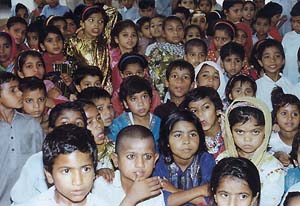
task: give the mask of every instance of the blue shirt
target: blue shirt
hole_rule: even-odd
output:
[[[58,4],[56,7],[52,8],[48,5],[45,5],[40,15],[40,16],[44,15],[47,18],[52,15],[57,16],[63,16],[65,13],[70,11],[70,9],[66,6],[65,6]]]

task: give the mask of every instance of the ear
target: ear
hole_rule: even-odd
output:
[[[127,102],[125,101],[123,101],[123,104],[126,110],[127,109],[129,108]]]
[[[184,54],[184,60],[187,61],[187,54]]]
[[[252,206],[256,206],[257,204],[258,199],[259,195],[259,193],[256,194],[256,195],[252,200],[250,205]]]
[[[169,87],[169,83],[167,79],[165,79],[165,87],[169,88],[167,87]]]
[[[263,67],[263,62],[262,61],[258,59],[258,62],[261,67]]]
[[[118,44],[119,44],[119,40],[117,36],[115,38],[114,36],[114,41]]]
[[[233,94],[229,93],[229,99],[232,100],[233,100],[232,95]]]
[[[48,183],[50,184],[54,184],[54,180],[52,174],[45,169],[44,168],[44,173],[46,177]]]
[[[190,88],[190,90],[194,89],[195,87],[195,81],[192,81]]]
[[[224,70],[224,64],[222,60],[220,61],[220,65]]]
[[[80,85],[76,85],[75,83],[75,87],[76,89],[80,94],[81,90]]]
[[[46,49],[43,43],[40,43],[40,48],[41,46],[42,51],[46,51]]]
[[[112,153],[111,156],[111,158],[115,167],[118,168],[118,155],[116,153]]]
[[[124,79],[125,78],[123,72],[120,71],[119,73],[122,79]]]
[[[24,76],[23,72],[17,71],[17,75],[21,78],[24,78]]]
[[[228,14],[228,10],[225,10],[223,11],[225,16],[226,18]]]

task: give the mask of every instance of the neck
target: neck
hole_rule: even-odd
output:
[[[179,166],[182,171],[185,171],[189,165],[193,162],[194,156],[191,158],[187,160],[179,158],[173,155],[174,160],[178,166]]]
[[[6,108],[6,107],[1,104],[0,105],[0,119],[10,124],[12,123],[13,117],[15,113],[15,109]]]
[[[95,40],[98,38],[93,36],[88,35],[85,33],[84,34],[84,38],[87,40]]]
[[[238,150],[239,157],[241,157],[251,160],[251,159],[253,156],[254,152],[252,153],[246,153],[241,150]]]
[[[158,37],[157,39],[156,37],[156,42],[161,43],[165,42],[165,39],[162,37]]]
[[[61,206],[85,206],[87,201],[87,199],[86,198],[80,202],[73,202],[65,197],[64,198],[63,194],[59,194],[59,193],[56,189],[55,192],[54,198],[55,202]]]
[[[139,116],[132,113],[134,122],[135,124],[144,126],[148,128],[149,128],[150,120],[150,114],[149,112],[144,116]]]
[[[214,138],[221,129],[221,128],[217,120],[216,120],[214,125],[209,130],[205,131],[204,132],[206,137]]]
[[[119,47],[121,51],[121,54],[128,53],[132,52],[134,50],[132,49],[127,49],[120,47]]]
[[[184,96],[182,97],[177,97],[173,95],[169,95],[171,96],[171,100],[170,98],[171,102],[175,103],[178,108],[179,106],[183,101],[185,97]]]
[[[121,184],[123,189],[125,193],[126,195],[133,184],[133,181],[129,179],[127,179],[121,175],[120,180],[121,178]]]
[[[279,74],[281,73],[277,72],[275,73],[266,73],[266,75],[272,79],[272,80],[276,82],[277,81],[280,79],[280,75]]]
[[[286,131],[280,130],[279,135],[280,139],[285,143],[290,146],[292,146],[293,140],[297,132],[297,130],[295,131]]]
[[[258,40],[262,40],[267,38],[268,34],[259,35],[257,32],[256,35],[258,39]]]
[[[1,65],[5,68],[7,68],[9,66],[10,62],[11,61],[7,61],[0,64]]]

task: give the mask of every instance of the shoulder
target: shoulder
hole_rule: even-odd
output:
[[[266,153],[259,168],[260,172],[260,173],[264,173],[268,176],[272,175],[273,174],[278,174],[283,175],[285,174],[283,166],[280,162],[280,161],[275,158],[275,157],[268,153]]]

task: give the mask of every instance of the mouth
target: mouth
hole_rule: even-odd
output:
[[[146,111],[146,109],[139,109],[138,112],[141,113],[145,113]]]
[[[144,171],[137,171],[133,173],[137,176],[135,177],[144,177],[145,173]]]
[[[95,28],[95,29],[90,30],[93,32],[91,33],[99,33],[100,31],[100,30]]]

